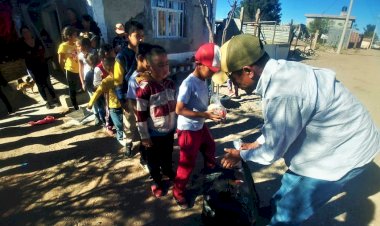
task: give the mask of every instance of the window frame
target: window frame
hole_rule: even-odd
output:
[[[152,26],[153,30],[154,38],[168,38],[166,39],[174,38],[172,39],[180,38],[184,38],[184,24],[185,8],[186,2],[183,0],[151,0],[152,20]],[[159,25],[160,21],[160,16],[159,15],[161,11],[164,15],[165,19],[165,34],[163,35],[160,34],[160,29]],[[171,20],[176,20],[170,23],[175,23],[176,31],[176,35],[170,35],[171,29],[173,25],[169,23],[170,13],[172,16]],[[177,7],[178,9],[174,9],[174,4],[172,3],[177,3]],[[168,8],[171,6],[173,8]]]

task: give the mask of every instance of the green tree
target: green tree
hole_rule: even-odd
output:
[[[319,30],[319,34],[327,34],[329,30],[330,22],[328,19],[316,18],[313,21],[308,24],[308,30],[310,34],[312,34]]]
[[[376,25],[369,24],[364,28],[364,32],[363,34],[364,38],[372,38],[375,31]],[[377,34],[375,34],[375,38],[374,39],[375,41],[379,39],[378,38]]]
[[[244,20],[247,21],[254,21],[255,19],[256,10],[259,8],[261,12],[260,20],[263,21],[276,21],[277,23],[281,22],[281,5],[279,1],[280,0],[242,0],[240,4],[244,9]]]

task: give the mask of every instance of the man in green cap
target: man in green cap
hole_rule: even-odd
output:
[[[326,69],[313,67],[297,62],[270,59],[258,38],[247,34],[235,36],[221,47],[221,70],[225,72],[215,75],[214,81],[224,82],[228,77],[240,88],[249,93],[255,92],[262,97],[264,124],[261,131],[262,135],[253,143],[243,144],[239,150],[233,149],[225,149],[226,154],[222,160],[223,167],[230,168],[235,166],[241,161],[251,161],[266,165],[270,164],[283,157],[288,167],[288,171],[282,177],[281,186],[271,199],[272,213],[270,225],[299,225],[311,216],[332,197],[340,193],[347,182],[363,172],[378,153],[380,149],[380,133],[364,106],[337,80],[333,71]]]

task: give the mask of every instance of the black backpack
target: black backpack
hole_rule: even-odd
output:
[[[216,172],[206,175],[204,179],[203,190],[203,199],[202,221],[204,225],[217,225],[250,226],[255,224],[258,215],[259,201],[250,170],[246,163],[242,162],[242,168],[238,169],[220,169]]]

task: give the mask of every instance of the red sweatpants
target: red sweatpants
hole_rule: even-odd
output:
[[[177,170],[176,179],[175,177],[173,192],[176,197],[180,196],[183,197],[190,175],[195,166],[197,155],[199,151],[202,153],[204,160],[204,168],[213,168],[215,165],[215,143],[213,138],[207,126],[204,124],[203,128],[197,131],[183,130],[177,130],[178,139],[178,143],[180,148],[180,156]]]

